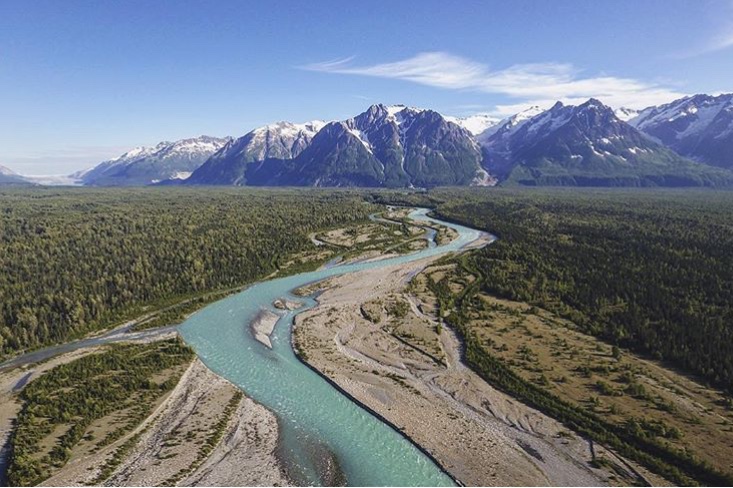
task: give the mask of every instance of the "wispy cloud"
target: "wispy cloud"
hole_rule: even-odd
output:
[[[715,34],[705,43],[699,47],[680,52],[674,53],[669,57],[676,59],[684,59],[703,55],[720,51],[733,47],[733,22],[719,32]]]
[[[714,10],[709,13],[719,23],[715,26],[699,30],[702,32],[708,33],[708,37],[697,45],[683,51],[673,53],[667,57],[675,59],[682,59],[694,57],[725,50],[733,47],[733,0],[729,0],[725,5],[715,4]]]
[[[510,107],[537,105],[546,106],[560,100],[566,103],[573,103],[595,97],[614,107],[624,106],[634,108],[640,108],[670,101],[685,95],[667,87],[632,79],[603,75],[584,77],[579,69],[568,63],[550,63],[518,64],[499,70],[491,70],[486,64],[444,52],[424,52],[403,60],[372,65],[355,65],[353,57],[301,66],[303,70],[404,80],[438,88],[456,90],[465,90],[504,95],[517,100],[516,104],[497,107],[496,113],[502,113]]]

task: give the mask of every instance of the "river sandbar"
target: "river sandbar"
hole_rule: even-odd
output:
[[[280,316],[273,312],[265,309],[261,309],[252,321],[250,325],[254,338],[268,348],[272,349],[272,345],[270,337],[276,325],[280,318]]]

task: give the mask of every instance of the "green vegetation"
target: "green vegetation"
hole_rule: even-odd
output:
[[[466,327],[466,319],[459,308],[446,319],[456,327],[463,337],[466,346],[465,355],[468,364],[488,382],[523,402],[553,417],[580,434],[613,449],[623,456],[636,461],[677,484],[688,485],[699,483],[710,486],[724,486],[733,482],[733,476],[718,471],[689,452],[676,449],[665,442],[664,438],[679,438],[679,431],[673,428],[667,429],[664,425],[652,424],[645,420],[634,422],[631,426],[617,425],[590,411],[563,399],[548,390],[545,383],[536,384],[523,378],[512,370],[504,361],[497,359],[475,334]],[[598,397],[592,397],[593,402],[598,403]]]
[[[165,308],[155,313],[148,319],[143,320],[135,324],[131,329],[136,331],[156,328],[164,326],[179,324],[185,320],[190,315],[206,305],[225,297],[231,292],[227,290],[225,291],[211,293],[184,301],[175,305]]]
[[[314,250],[308,234],[330,228],[367,222],[368,215],[379,209],[365,203],[358,195],[349,191],[155,188],[149,189],[107,189],[6,189],[0,192],[0,315],[0,358],[20,351],[65,341],[140,315],[154,308],[215,291],[228,290],[262,278],[291,264],[293,255]]]
[[[138,442],[147,428],[146,428],[132,436],[116,449],[110,457],[100,468],[99,474],[91,481],[90,485],[96,486],[100,485],[112,475],[115,470],[122,462],[125,457],[134,447]]]
[[[8,478],[11,484],[17,486],[35,485],[49,477],[55,469],[62,467],[72,457],[72,450],[84,439],[93,440],[92,429],[94,422],[104,418],[104,425],[121,424],[96,443],[94,449],[108,445],[124,436],[146,418],[159,398],[175,386],[184,368],[193,358],[193,351],[176,339],[151,344],[133,345],[110,345],[104,352],[92,354],[54,368],[28,385],[20,394],[23,404],[12,439],[13,450],[8,471]]]
[[[397,298],[387,306],[387,313],[392,316],[398,319],[404,318],[407,314],[409,310],[409,306],[407,302],[401,299]]]
[[[386,192],[374,195],[378,201],[432,205],[439,217],[488,231],[500,237],[496,243],[469,255],[466,265],[480,274],[483,292],[539,306],[575,322],[586,332],[619,346],[664,360],[697,374],[733,393],[733,205],[733,193],[708,191],[578,190],[492,190],[438,190],[427,193]]]
[[[331,250],[340,256],[345,261],[362,258],[366,255],[372,254],[376,251],[382,254],[391,253],[408,253],[424,247],[428,244],[423,236],[426,228],[419,223],[411,221],[404,216],[390,214],[384,211],[373,221],[365,225],[352,226],[319,233],[315,237],[324,244],[324,248]]]
[[[593,195],[581,192],[502,193],[465,202],[448,203],[438,208],[440,214],[492,231],[500,237],[495,244],[471,255],[469,266],[481,272],[483,289],[489,293],[541,306],[573,321],[585,331],[615,344],[671,362],[733,392],[733,219],[733,193],[612,192]]]
[[[630,380],[625,392],[601,380],[595,381],[588,406],[571,402],[554,393],[547,377],[534,375],[534,382],[513,371],[516,361],[499,360],[491,351],[496,344],[481,339],[469,324],[484,307],[477,295],[483,293],[529,304],[550,311],[577,324],[581,330],[615,345],[671,362],[733,392],[733,250],[733,194],[712,192],[509,190],[438,190],[424,194],[375,193],[376,201],[431,205],[439,217],[486,230],[500,237],[495,244],[454,259],[460,271],[478,278],[460,291],[451,290],[446,279],[431,285],[440,303],[440,313],[464,335],[467,362],[488,382],[555,418],[576,431],[611,448],[679,484],[729,485],[733,478],[669,442],[681,438],[679,429],[644,419],[631,419],[626,425],[615,423],[595,413],[604,396],[630,395],[653,402],[655,407],[667,412],[674,406],[650,397],[643,386]],[[518,366],[528,369],[530,350],[517,351]],[[607,373],[582,365],[588,376]],[[618,360],[622,350],[612,347],[609,356]]]

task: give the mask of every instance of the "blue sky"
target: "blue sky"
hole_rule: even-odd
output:
[[[733,0],[557,1],[378,1],[372,2],[304,1],[59,1],[1,0],[0,5],[0,163],[24,174],[60,174],[87,167],[133,147],[203,134],[240,136],[256,126],[275,121],[345,118],[364,110],[371,102],[399,103],[435,109],[452,116],[483,112],[505,115],[534,103],[546,104],[558,99],[571,103],[593,96],[613,106],[643,106],[665,102],[686,94],[733,92]]]

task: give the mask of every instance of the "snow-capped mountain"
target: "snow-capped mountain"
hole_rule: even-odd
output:
[[[396,105],[372,105],[365,112],[344,120],[328,122],[316,121],[300,124],[281,122],[259,127],[238,138],[219,139],[206,136],[133,149],[119,157],[70,176],[65,182],[78,180],[87,185],[112,186],[159,184],[274,186],[324,186],[430,187],[444,185],[493,185],[499,182],[539,185],[658,185],[667,186],[731,184],[733,173],[708,166],[713,165],[733,169],[733,95],[698,95],[638,112],[624,107],[614,110],[593,99],[576,107],[558,103],[547,111],[535,106],[500,121],[486,114],[464,117],[446,116],[432,110]],[[23,176],[0,174],[0,178],[55,184],[58,178],[32,180]]]
[[[686,159],[650,139],[615,115],[614,111],[597,100],[591,99],[582,105],[566,106],[559,102],[550,109],[513,125],[502,127],[484,140],[485,169],[503,179],[522,184],[539,185],[644,186],[654,185],[671,186],[687,186],[710,185],[730,180],[730,176]]]
[[[282,151],[250,151],[251,141],[259,134],[268,133],[266,128],[257,129],[217,153],[187,180],[185,184],[229,184],[323,186],[386,186],[391,187],[484,184],[490,184],[494,182],[481,167],[481,151],[470,132],[433,111],[400,106],[387,106],[379,104],[350,119],[328,123],[314,133],[310,130],[305,133],[289,129],[285,144],[276,144]],[[276,141],[283,141],[281,125],[273,136]],[[313,129],[318,129],[317,125],[309,125]]]
[[[187,177],[213,154],[224,146],[230,139],[205,136],[195,138],[185,139],[173,142],[162,142],[153,147],[138,147],[127,152],[117,158],[103,162],[93,168],[76,173],[72,177],[79,179],[84,185],[103,186],[127,186],[146,185],[169,179],[183,179]]]
[[[683,98],[667,104],[645,109],[628,122],[632,125],[680,154],[711,165],[733,169],[733,94],[724,94],[719,96],[697,95]]]
[[[187,179],[186,184],[206,184],[215,185],[220,184],[243,185],[247,183],[246,173],[251,163],[260,163],[272,159],[291,159],[299,155],[310,143],[314,136],[326,123],[322,121],[317,120],[302,124],[296,124],[289,122],[281,122],[257,128],[239,138],[230,141],[216,152]]]

